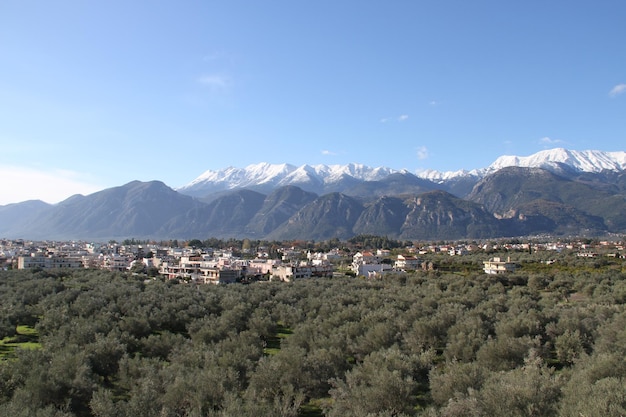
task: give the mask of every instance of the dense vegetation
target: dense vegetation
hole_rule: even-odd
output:
[[[98,271],[0,271],[0,339],[14,343],[9,347],[0,346],[0,416],[133,416],[432,416],[617,416],[626,415],[626,266],[618,259],[610,261],[576,260],[549,265],[527,261],[517,273],[503,277],[487,276],[459,262],[456,272],[452,261],[442,270],[409,274],[373,281],[356,278],[314,279],[289,283],[260,282],[248,285],[202,286],[139,279],[131,275]]]

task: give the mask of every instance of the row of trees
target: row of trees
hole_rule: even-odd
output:
[[[498,277],[471,272],[463,276],[440,271],[422,272],[375,281],[346,278],[304,280],[292,283],[257,283],[248,285],[208,286],[137,280],[136,276],[100,271],[0,271],[2,336],[14,336],[17,324],[31,324],[37,329],[42,349],[18,351],[0,362],[0,416],[293,416],[304,415],[347,416],[618,416],[626,414],[626,275],[622,264],[615,263],[578,273],[544,270]]]
[[[405,246],[411,246],[414,242],[394,240],[384,236],[370,235],[357,235],[347,241],[341,241],[338,237],[323,241],[306,241],[302,240],[280,241],[273,241],[250,239],[246,238],[242,239],[227,239],[209,238],[202,240],[197,238],[184,241],[180,241],[177,239],[166,241],[156,241],[127,238],[122,241],[122,245],[139,245],[153,243],[157,243],[163,246],[182,247],[186,246],[200,248],[204,247],[211,248],[231,248],[246,249],[254,247],[270,247],[275,246],[279,247],[292,246],[296,246],[305,249],[329,249],[351,245],[376,249],[389,248],[395,248]],[[115,243],[114,240],[109,243]]]

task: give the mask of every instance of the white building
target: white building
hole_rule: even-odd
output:
[[[219,284],[236,282],[241,276],[242,272],[241,268],[230,267],[230,258],[211,259],[209,255],[196,255],[190,256],[182,256],[177,263],[165,262],[161,263],[159,273],[170,279],[179,279],[192,280],[199,283],[210,283]]]
[[[353,256],[352,271],[358,276],[367,276],[380,275],[386,272],[390,272],[392,269],[392,265],[385,263],[381,263],[381,257],[368,251],[358,252]]]
[[[196,274],[193,278],[196,282],[206,284],[222,284],[235,283],[240,276],[240,271],[233,269],[209,268],[201,267],[198,274]]]
[[[313,270],[311,266],[298,266],[290,264],[282,264],[280,265],[275,265],[272,271],[270,279],[273,280],[279,280],[285,282],[290,282],[298,279],[311,278],[313,274]]]
[[[392,266],[388,264],[384,264],[363,264],[359,265],[354,272],[359,276],[373,277],[377,277],[389,272],[393,270]]]
[[[37,254],[33,254],[30,256],[18,256],[18,269],[26,269],[39,268],[46,269],[69,268],[82,268],[84,267],[81,259],[76,257],[64,257],[47,255]]]
[[[280,264],[281,262],[280,260],[256,258],[248,261],[246,267],[247,275],[262,275],[271,274],[273,267]]]
[[[398,255],[394,265],[396,269],[405,271],[410,270],[416,270],[420,268],[421,262],[419,259],[413,256],[405,256],[400,254]]]
[[[507,261],[502,261],[499,257],[495,257],[483,262],[484,264],[484,272],[488,274],[501,274],[505,273],[512,272],[516,269],[516,264],[510,261],[510,257],[507,258]]]
[[[358,252],[353,255],[353,265],[368,264],[379,264],[381,259],[378,255],[374,255],[373,253],[368,251]]]
[[[128,256],[122,255],[115,254],[111,255],[106,255],[102,262],[102,267],[109,270],[114,271],[124,271],[128,270],[133,259],[132,256]]]

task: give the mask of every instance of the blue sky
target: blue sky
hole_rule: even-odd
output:
[[[611,151],[626,150],[626,1],[430,1],[408,0],[386,1],[144,1],[4,1],[0,3],[0,205],[37,198],[53,204],[75,193],[87,194],[134,180],[160,180],[172,187],[182,186],[206,171],[263,162],[301,164],[343,164],[351,162],[416,171],[424,169],[449,170],[483,168],[503,154],[527,155],[554,147]]]

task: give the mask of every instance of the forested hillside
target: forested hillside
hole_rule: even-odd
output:
[[[451,272],[429,271],[374,281],[357,278],[314,279],[290,283],[261,282],[249,285],[201,286],[148,280],[135,276],[97,271],[0,271],[0,416],[69,416],[345,416],[620,416],[626,414],[626,266],[618,259],[612,261],[576,260],[549,265],[523,261],[519,271],[503,278],[472,272],[476,268],[445,266]]]

